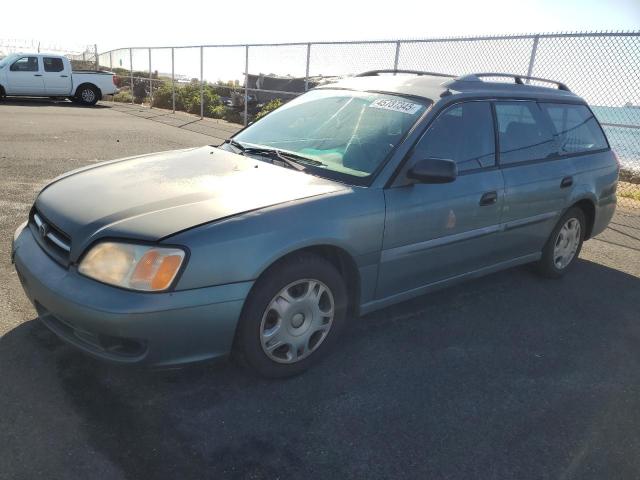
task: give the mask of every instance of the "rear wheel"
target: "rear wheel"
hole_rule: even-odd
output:
[[[576,207],[572,207],[561,217],[548,240],[544,248],[542,257],[536,265],[536,270],[542,275],[551,278],[560,278],[573,265],[581,250],[584,238],[585,230],[585,216],[582,210]]]
[[[333,265],[321,258],[310,254],[302,254],[285,261],[270,270],[258,280],[246,302],[236,337],[236,350],[243,362],[262,376],[274,378],[291,376],[302,372],[324,355],[339,336],[345,322],[347,302],[347,293],[343,279]]]
[[[99,98],[99,95],[97,90],[94,86],[90,85],[84,85],[79,87],[76,93],[76,98],[78,102],[84,105],[92,106],[96,104]]]

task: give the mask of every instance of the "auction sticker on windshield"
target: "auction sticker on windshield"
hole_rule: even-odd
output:
[[[370,107],[383,109],[395,111],[410,114],[415,114],[421,108],[420,104],[413,103],[405,101],[388,99],[378,99],[369,104]]]

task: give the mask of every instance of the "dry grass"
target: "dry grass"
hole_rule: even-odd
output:
[[[618,184],[617,192],[618,196],[623,198],[628,199],[635,201],[640,202],[640,184],[637,184],[625,182],[620,181]]]

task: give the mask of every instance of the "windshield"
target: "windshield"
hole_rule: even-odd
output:
[[[274,148],[286,152],[290,152],[314,160],[316,164],[310,173],[326,171],[349,177],[357,183],[365,183],[363,179],[372,175],[385,160],[389,154],[425,110],[428,100],[423,101],[385,94],[343,90],[319,89],[307,93],[282,106],[235,136],[234,140],[248,147]]]
[[[12,54],[0,59],[0,69],[4,67],[6,64],[10,63],[13,59],[17,58],[17,55],[13,54]]]

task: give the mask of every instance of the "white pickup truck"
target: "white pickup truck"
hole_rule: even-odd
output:
[[[87,105],[93,105],[104,96],[113,94],[117,92],[116,79],[114,73],[99,71],[73,71],[70,62],[66,57],[48,54],[12,54],[0,60],[0,99],[7,96],[54,97],[65,97],[75,102]]]

